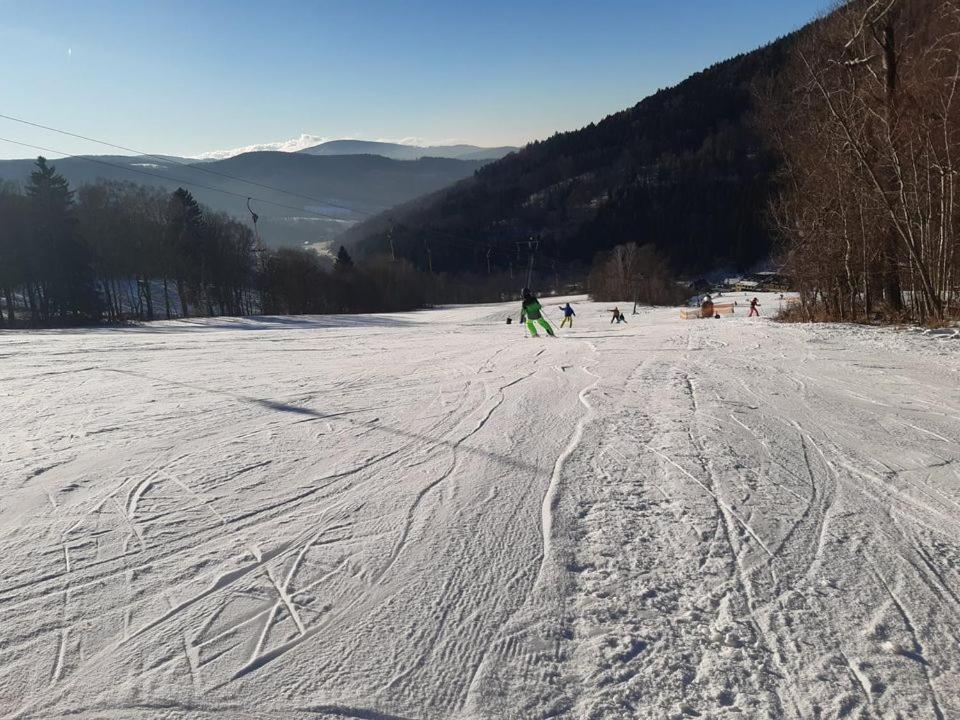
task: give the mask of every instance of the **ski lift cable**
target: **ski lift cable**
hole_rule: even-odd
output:
[[[338,221],[342,219],[333,215],[317,212],[309,209],[288,205],[257,197],[222,189],[172,176],[164,175],[137,168],[122,165],[82,155],[76,155],[60,150],[0,137],[0,141],[45,152],[58,154],[66,158],[77,159],[126,171],[173,182],[185,186],[199,188],[220,193],[245,200],[250,199],[265,204],[301,213],[305,213],[326,219]]]
[[[472,241],[443,231],[443,238],[437,238],[437,243],[431,245],[431,251],[440,252],[447,248],[456,248],[466,251],[472,251],[476,253],[476,257],[482,265],[486,260],[489,254],[495,254],[508,255],[512,254],[511,245],[518,246],[526,245],[526,241],[516,241],[504,239],[492,241]],[[538,256],[553,263],[563,263],[556,254],[543,249],[537,249]],[[403,247],[402,241],[399,247]]]
[[[86,136],[39,123],[0,113],[0,118],[125,151],[135,153],[140,157],[149,158],[162,162],[175,164],[212,175],[252,185],[290,196],[308,200],[331,207],[369,216],[370,213],[316,198],[207,168],[200,164],[188,163],[178,159],[151,154],[129,147]],[[129,167],[83,155],[78,155],[0,137],[2,141],[47,152],[52,152],[65,157],[83,160],[161,179],[168,180],[248,200],[247,208],[254,214],[249,206],[249,200],[254,200],[285,209],[308,213],[319,217],[337,220],[342,219],[334,216],[213,187],[137,168]],[[449,235],[443,244],[458,246],[465,249],[477,249],[477,244]],[[507,245],[516,244],[518,253],[522,241],[499,240],[492,243],[495,248],[501,242]],[[533,241],[539,250],[539,241]],[[527,240],[528,249],[531,241]]]
[[[225,173],[205,167],[201,164],[185,162],[175,158],[166,157],[140,151],[133,148],[101,140],[1,113],[0,118],[94,143],[129,152],[136,153],[138,157],[150,158],[161,162],[175,164],[212,175],[243,183],[328,206],[369,216],[371,213],[359,211],[349,207],[336,204],[317,198]]]

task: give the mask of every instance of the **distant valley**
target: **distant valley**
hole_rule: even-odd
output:
[[[272,152],[252,152],[213,162],[165,156],[83,156],[50,160],[74,188],[101,180],[159,186],[171,191],[182,185],[188,188],[203,205],[239,218],[250,219],[245,198],[253,196],[252,207],[258,215],[263,242],[273,247],[326,243],[359,221],[423,195],[437,191],[473,175],[480,167],[513,148],[487,149],[463,145],[428,148],[351,140],[330,142],[296,153]],[[35,159],[30,159],[0,161],[0,179],[22,184],[28,180]]]

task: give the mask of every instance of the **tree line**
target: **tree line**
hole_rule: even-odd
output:
[[[158,188],[103,181],[73,189],[42,156],[24,187],[0,183],[0,327],[46,327],[204,316],[395,311],[423,307],[436,302],[468,302],[498,294],[507,279],[497,276],[467,287],[444,276],[424,273],[406,261],[373,256],[356,263],[343,248],[335,261],[306,249],[269,249],[262,244],[251,227],[223,213],[204,208],[183,187],[170,194]]]
[[[596,257],[587,280],[587,286],[592,300],[616,302],[631,301],[637,304],[648,305],[671,305],[683,303],[691,291],[687,285],[676,283],[667,261],[653,244],[626,243],[600,253]]]
[[[857,0],[845,4],[797,42],[787,80],[763,95],[761,121],[783,158],[779,193],[772,205],[772,219],[784,244],[784,260],[801,293],[800,315],[805,319],[941,321],[958,313],[960,266],[958,175],[960,168],[960,3],[955,0]]]

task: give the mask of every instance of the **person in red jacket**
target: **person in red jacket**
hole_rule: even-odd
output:
[[[755,316],[759,317],[760,315],[758,308],[760,307],[760,302],[759,304],[758,298],[754,297],[751,301],[750,306],[750,311],[748,317],[752,317]]]

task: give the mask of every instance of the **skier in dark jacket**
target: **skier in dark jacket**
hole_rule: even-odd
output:
[[[752,317],[755,316],[759,317],[760,315],[758,308],[761,307],[757,297],[754,297],[750,303],[750,311],[748,317]]]
[[[542,306],[539,301],[528,288],[524,288],[522,294],[521,323],[525,322],[532,338],[538,336],[535,322],[541,326],[550,336],[554,336],[553,330],[550,324],[542,315]]]
[[[573,322],[573,318],[575,317],[575,313],[572,307],[569,302],[560,309],[564,313],[564,318],[561,323],[561,328],[568,324],[572,330]]]

